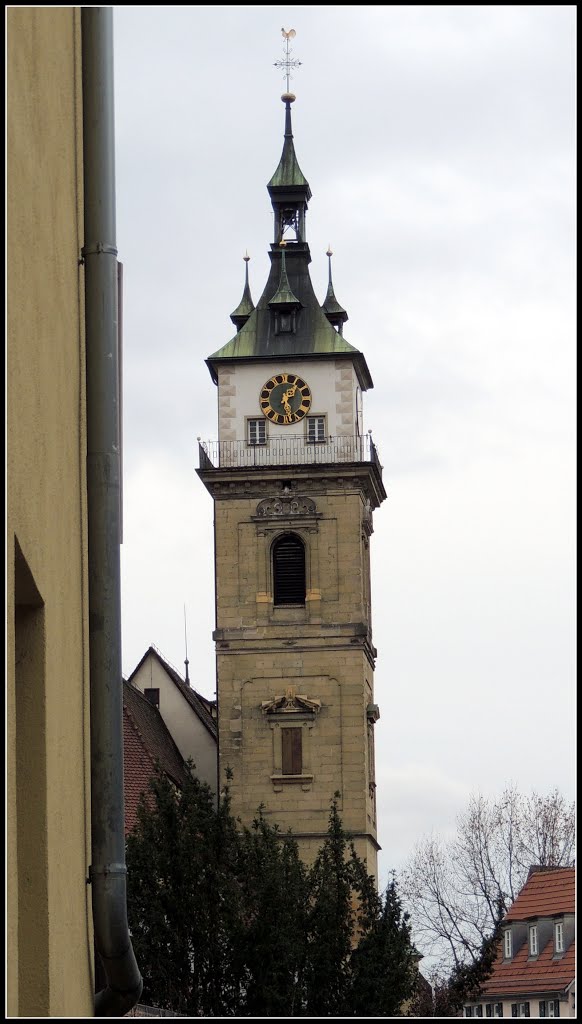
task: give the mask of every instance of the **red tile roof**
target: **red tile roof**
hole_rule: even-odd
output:
[[[575,868],[558,868],[557,869],[543,870],[533,872],[505,917],[505,921],[525,920],[532,917],[545,916],[551,916],[563,913],[575,913]]]
[[[530,959],[527,939],[510,961],[504,961],[502,941],[490,978],[482,986],[482,995],[490,997],[513,996],[562,991],[569,986],[575,977],[575,943],[572,942],[562,957],[554,959],[553,934],[535,959]],[[575,912],[575,868],[559,868],[548,870],[541,870],[533,872],[503,920],[508,923]]]
[[[552,937],[536,960],[528,960],[528,945],[526,941],[512,960],[504,963],[501,951],[498,956],[492,974],[482,987],[482,994],[489,997],[505,995],[523,995],[546,992],[554,992],[564,990],[575,978],[575,943],[573,942],[562,958],[553,961],[553,939]]]
[[[181,755],[156,707],[135,687],[124,680],[123,685],[124,776],[125,828],[126,835],[133,829],[137,821],[136,812],[141,794],[146,791],[157,762],[168,777],[180,788],[187,777],[187,770]]]

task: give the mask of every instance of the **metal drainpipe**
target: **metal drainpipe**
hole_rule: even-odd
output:
[[[123,730],[120,588],[120,483],[117,262],[115,209],[113,70],[113,9],[83,7],[82,12],[83,148],[84,184],[84,242],[87,402],[87,464],[89,567],[89,626],[91,733],[91,810],[92,860],[90,876],[96,949],[103,962],[108,986],[95,996],[95,1016],[123,1016],[138,1002],[143,986],[130,939],[127,917],[123,776]]]

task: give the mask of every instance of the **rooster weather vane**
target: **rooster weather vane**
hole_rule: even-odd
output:
[[[290,48],[290,40],[297,36],[294,29],[285,30],[283,27],[281,30],[282,34],[285,39],[285,54],[284,58],[274,63],[275,67],[283,71],[283,75],[286,79],[286,90],[289,95],[289,88],[290,78],[292,77],[291,70],[301,66],[301,62],[292,58],[292,51]]]

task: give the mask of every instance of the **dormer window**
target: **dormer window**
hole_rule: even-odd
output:
[[[564,930],[562,922],[556,922],[554,929],[554,949],[556,954],[564,952]]]
[[[506,929],[504,932],[504,959],[512,959],[512,936],[511,929]]]
[[[295,333],[295,311],[294,311],[277,312],[275,318],[275,328],[276,334],[289,333]]]
[[[529,928],[529,952],[530,956],[538,956],[538,930],[536,925],[531,925]]]

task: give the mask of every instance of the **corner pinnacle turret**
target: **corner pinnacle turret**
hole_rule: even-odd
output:
[[[331,260],[333,253],[328,245],[327,255],[329,263],[329,280],[326,298],[323,304],[323,308],[330,323],[338,330],[340,334],[343,334],[343,325],[349,318],[345,309],[340,305],[335,296],[332,279]]]
[[[250,258],[247,252],[243,258],[245,262],[245,284],[241,300],[237,308],[230,314],[230,318],[239,331],[247,321],[249,317],[255,308],[250,292],[248,270],[248,263]]]

